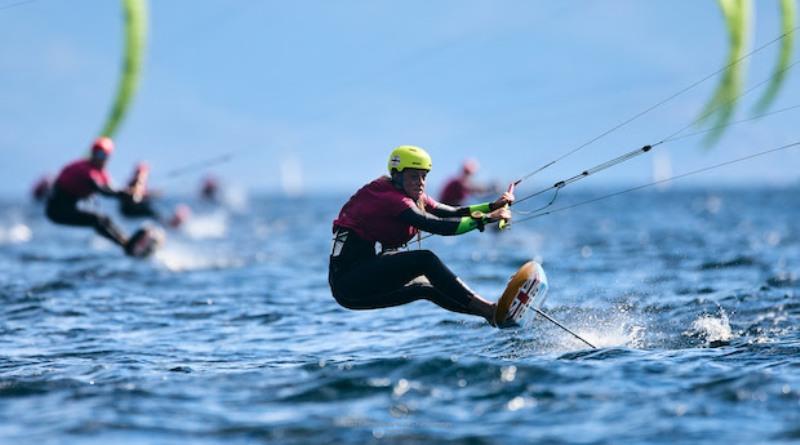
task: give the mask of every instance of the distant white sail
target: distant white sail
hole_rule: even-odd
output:
[[[671,157],[668,151],[659,151],[655,152],[652,158],[652,181],[654,182],[663,181],[673,176],[671,161]],[[657,185],[658,188],[663,190],[669,187],[670,182],[664,182]]]
[[[282,159],[280,163],[280,176],[282,191],[288,196],[298,196],[304,194],[304,184],[302,172],[302,166],[300,160],[294,156],[289,156]]]

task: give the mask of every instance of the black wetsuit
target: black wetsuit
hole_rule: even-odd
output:
[[[93,227],[98,234],[123,247],[126,247],[127,239],[123,233],[111,220],[108,216],[101,214],[82,210],[78,208],[78,202],[79,200],[61,191],[58,186],[54,186],[46,206],[46,216],[54,223],[73,226],[80,226]],[[110,196],[119,196],[119,192],[114,191],[106,187],[95,185],[96,191],[102,194]]]

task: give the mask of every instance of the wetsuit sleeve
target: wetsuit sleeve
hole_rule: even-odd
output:
[[[468,216],[477,211],[487,213],[493,210],[490,202],[460,207],[454,207],[440,203],[436,203],[436,206],[430,212],[436,216],[446,218],[464,216]]]
[[[440,218],[429,213],[423,213],[418,207],[410,207],[403,211],[399,216],[402,221],[424,231],[441,235],[457,235],[465,233],[475,229],[479,227],[479,222],[471,217],[467,216],[456,218]]]
[[[109,184],[100,182],[95,178],[91,177],[92,188],[98,193],[106,196],[115,197],[123,197],[127,193],[123,190],[116,190],[112,188]]]

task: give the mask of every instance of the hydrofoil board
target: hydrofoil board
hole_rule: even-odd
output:
[[[135,232],[128,241],[125,250],[128,255],[138,258],[145,258],[151,255],[163,244],[165,237],[164,231],[157,227],[145,226]]]
[[[548,282],[543,268],[536,261],[529,261],[522,266],[509,280],[505,290],[498,301],[495,313],[495,325],[502,328],[520,326],[527,326],[535,317],[536,312],[533,308],[540,309],[545,300],[548,289]]]

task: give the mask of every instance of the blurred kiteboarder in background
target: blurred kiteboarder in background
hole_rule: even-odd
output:
[[[129,190],[115,190],[111,184],[111,179],[105,168],[107,162],[114,149],[114,142],[109,137],[101,137],[96,139],[92,145],[89,158],[76,160],[64,167],[55,180],[46,207],[46,215],[54,223],[64,225],[82,227],[92,227],[98,234],[124,249],[127,255],[142,256],[149,254],[160,240],[155,239],[153,229],[141,229],[129,239],[121,229],[106,215],[78,208],[78,203],[96,193],[118,199],[131,199]]]
[[[52,185],[52,176],[45,174],[40,177],[33,185],[31,189],[31,196],[34,201],[42,203],[46,201],[50,193]]]
[[[214,175],[209,174],[204,177],[201,183],[200,193],[200,197],[204,200],[208,202],[219,202],[220,197],[219,194],[220,193],[219,189],[220,187],[218,179]]]
[[[139,162],[136,165],[127,185],[127,193],[120,196],[119,203],[119,209],[121,214],[129,218],[151,218],[159,222],[163,225],[176,228],[188,219],[191,214],[190,208],[184,204],[177,205],[173,214],[169,219],[164,218],[156,208],[154,201],[159,197],[159,193],[148,189],[147,185],[150,169],[149,164],[145,162]]]
[[[487,185],[476,183],[473,179],[479,168],[479,164],[475,159],[469,158],[463,161],[461,171],[457,175],[450,178],[445,184],[440,194],[439,201],[444,204],[457,207],[463,205],[467,198],[473,195],[481,195],[500,191],[499,188],[493,185]]]

